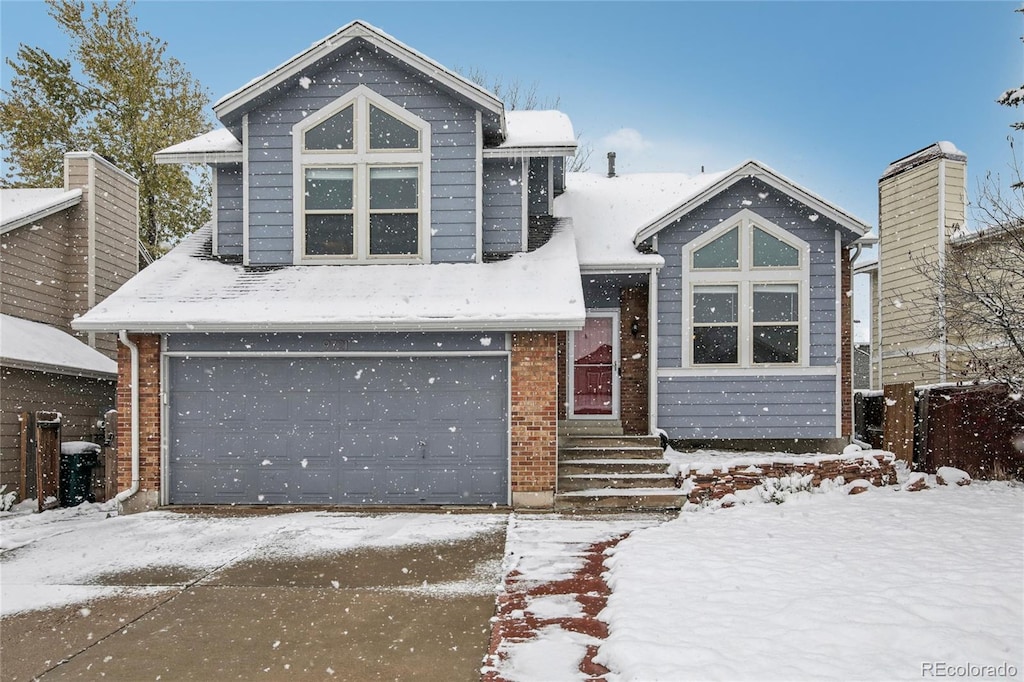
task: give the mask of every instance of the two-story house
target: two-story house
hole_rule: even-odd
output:
[[[0,189],[0,408],[0,482],[23,497],[35,495],[34,459],[27,457],[30,416],[40,409],[62,413],[62,437],[66,440],[88,439],[101,432],[96,425],[115,404],[117,342],[114,334],[72,331],[70,322],[103,300],[138,272],[138,181],[94,152],[71,152],[64,156],[64,182],[63,187]]]
[[[209,163],[215,178],[214,219],[75,323],[76,329],[120,334],[124,441],[125,493],[137,506],[198,503],[465,504],[551,506],[557,493],[559,428],[646,435],[664,432],[676,442],[735,444],[781,440],[832,445],[850,436],[849,248],[870,229],[864,223],[755,160],[715,174],[618,176],[565,173],[577,145],[569,117],[553,111],[508,111],[494,95],[367,23],[356,20],[213,105],[223,129],[159,152],[162,163]]]

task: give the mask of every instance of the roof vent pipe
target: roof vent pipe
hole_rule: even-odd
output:
[[[616,153],[613,151],[607,153],[608,165],[608,177],[611,178],[616,177],[615,166]]]

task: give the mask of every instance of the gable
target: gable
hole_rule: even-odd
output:
[[[243,115],[285,92],[299,88],[314,74],[329,70],[331,65],[347,56],[362,51],[404,65],[407,70],[419,74],[421,80],[431,83],[452,97],[485,113],[485,127],[489,137],[501,140],[505,138],[504,106],[496,96],[369,24],[357,20],[352,22],[260,77],[220,99],[213,107],[216,114],[229,128],[239,126]]]
[[[801,205],[807,218],[814,216],[812,222],[824,217],[833,228],[839,231],[843,244],[849,244],[865,236],[872,228],[866,223],[758,162],[753,160],[744,163],[719,177],[699,191],[685,198],[676,206],[648,224],[635,234],[634,243],[638,245],[649,239],[662,230],[707,202],[729,190],[743,191],[746,186],[749,195],[742,199],[740,207],[751,206],[763,199],[760,195],[777,193],[787,197],[784,203],[794,206]],[[756,191],[749,189],[752,182],[761,188]]]

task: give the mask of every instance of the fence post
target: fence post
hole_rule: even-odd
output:
[[[59,506],[59,478],[60,438],[62,416],[59,412],[45,411],[37,411],[35,415],[36,427],[36,492],[39,512]]]
[[[903,382],[901,383],[888,384],[883,387],[884,406],[883,419],[883,441],[884,449],[893,452],[897,458],[909,464],[913,463],[915,409],[914,400],[914,382]]]

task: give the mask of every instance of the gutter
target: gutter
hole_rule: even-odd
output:
[[[131,487],[118,493],[114,499],[119,507],[123,502],[137,493],[140,487],[140,443],[139,410],[138,402],[139,398],[139,353],[138,346],[128,338],[126,330],[121,329],[118,335],[120,342],[130,349],[131,357],[131,454],[132,472]]]

